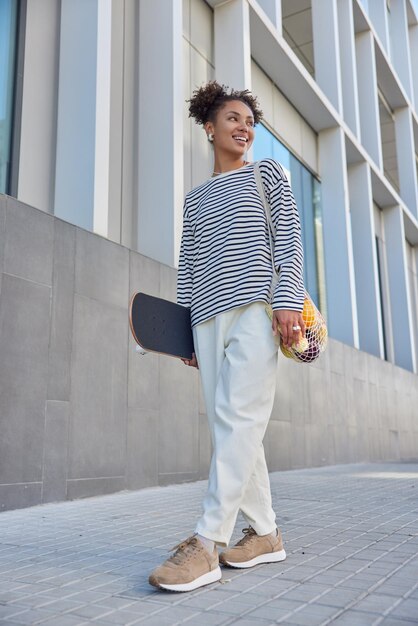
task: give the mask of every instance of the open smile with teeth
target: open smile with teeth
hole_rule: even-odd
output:
[[[237,141],[241,142],[242,143],[246,143],[248,142],[248,138],[241,136],[233,136],[233,138]]]

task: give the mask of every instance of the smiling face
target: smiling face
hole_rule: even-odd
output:
[[[226,102],[218,111],[214,122],[206,122],[205,127],[206,133],[213,133],[214,140],[214,147],[218,150],[229,154],[233,157],[239,157],[244,155],[253,142],[255,133],[254,128],[254,117],[252,111],[244,102],[237,100],[231,100]]]

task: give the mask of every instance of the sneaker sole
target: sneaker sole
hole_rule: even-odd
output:
[[[256,565],[268,563],[279,562],[286,560],[286,553],[284,549],[276,552],[260,555],[248,561],[244,562],[231,562],[224,559],[220,560],[222,564],[227,565],[234,568],[248,568],[252,567]]]
[[[191,591],[211,583],[219,581],[222,577],[222,573],[219,565],[216,569],[203,575],[188,583],[176,584],[169,584],[159,583],[158,587],[169,591],[180,592],[184,592]]]

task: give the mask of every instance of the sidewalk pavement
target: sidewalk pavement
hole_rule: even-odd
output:
[[[167,550],[192,533],[199,514],[206,481],[153,488],[0,513],[0,624],[46,624],[54,626],[136,624],[147,626],[173,626],[178,623],[196,626],[267,626],[278,623],[287,625],[410,626],[418,623],[418,464],[386,464],[360,464],[271,473],[272,493],[288,556],[284,563],[265,565],[246,570],[223,569],[222,581],[189,593],[175,594],[156,590],[147,584],[148,573],[167,556]],[[239,518],[233,540],[237,540],[244,523]]]

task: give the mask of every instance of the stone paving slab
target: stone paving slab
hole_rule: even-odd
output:
[[[222,581],[190,593],[176,594],[154,590],[147,582],[149,572],[166,557],[168,549],[192,533],[200,512],[206,481],[141,490],[0,513],[0,624],[5,625],[40,624],[53,626],[116,625],[174,626],[181,623],[196,626],[271,626],[275,624],[299,626],[407,626],[418,625],[418,463],[348,465],[271,473],[273,499],[288,556],[286,562],[260,566],[247,570],[223,569]],[[233,540],[238,540],[244,522],[239,518]]]

